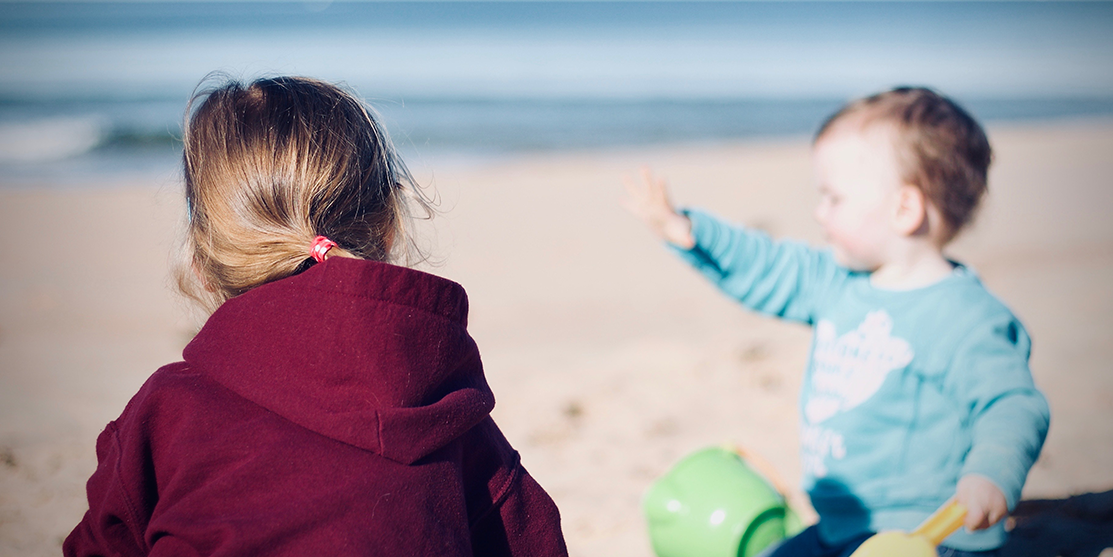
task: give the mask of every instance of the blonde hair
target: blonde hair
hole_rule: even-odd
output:
[[[828,118],[816,134],[816,143],[844,124],[851,123],[862,128],[877,124],[889,124],[894,128],[894,145],[903,181],[919,188],[940,213],[944,225],[941,239],[944,244],[950,241],[972,221],[987,190],[988,169],[992,161],[992,150],[984,130],[972,116],[952,100],[930,89],[919,87],[900,87],[851,102]]]
[[[175,274],[181,292],[210,309],[255,287],[302,272],[315,263],[308,251],[315,237],[322,234],[338,244],[328,255],[344,255],[376,261],[393,261],[397,255],[417,250],[407,232],[411,204],[432,216],[431,205],[413,181],[374,113],[352,94],[335,85],[303,77],[275,77],[256,80],[246,85],[231,79],[196,92],[188,105],[183,137],[183,161],[185,192],[189,221],[183,247],[184,260]],[[208,77],[201,84],[221,78]]]

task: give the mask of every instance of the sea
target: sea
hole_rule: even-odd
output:
[[[646,145],[701,144],[810,135],[824,118],[849,99],[900,85],[927,85],[949,95],[986,123],[1113,118],[1113,2],[905,1],[894,2],[460,1],[310,1],[0,2],[0,188],[91,187],[140,176],[173,174],[180,158],[181,121],[188,101],[200,83],[278,75],[306,75],[346,84],[377,110],[403,156],[426,166],[469,164],[537,152],[638,148]]]

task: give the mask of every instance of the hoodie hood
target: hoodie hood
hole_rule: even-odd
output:
[[[222,304],[182,353],[187,364],[237,394],[309,430],[408,465],[442,447],[487,418],[495,402],[484,376],[477,346],[467,332],[467,296],[459,284],[419,271],[371,261],[334,257],[298,275],[261,286]]]

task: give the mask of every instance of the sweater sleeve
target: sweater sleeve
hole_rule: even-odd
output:
[[[952,367],[951,390],[969,411],[972,445],[965,459],[961,475],[978,474],[988,478],[997,485],[1005,496],[1010,510],[1015,509],[1029,470],[1039,455],[1049,427],[1050,413],[1046,399],[1035,387],[1028,365],[1031,341],[1023,326],[1009,314],[968,333],[955,354]]]
[[[97,445],[98,467],[87,483],[89,508],[82,520],[63,543],[63,554],[67,557],[103,555],[138,556],[146,555],[143,545],[142,530],[132,498],[124,491],[119,477],[121,449],[115,422],[108,425],[98,438]]]
[[[763,232],[731,225],[707,213],[696,210],[684,210],[691,222],[695,245],[689,250],[670,245],[674,251],[727,295],[756,311],[790,320],[813,324],[817,301],[822,300],[826,291],[848,275],[848,271],[836,264],[829,252],[815,250],[799,242],[775,241]]]

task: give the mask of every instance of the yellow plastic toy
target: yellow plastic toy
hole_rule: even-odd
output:
[[[967,511],[966,507],[952,499],[927,519],[911,533],[897,532],[883,532],[869,537],[850,557],[937,557],[936,546],[963,524]]]

